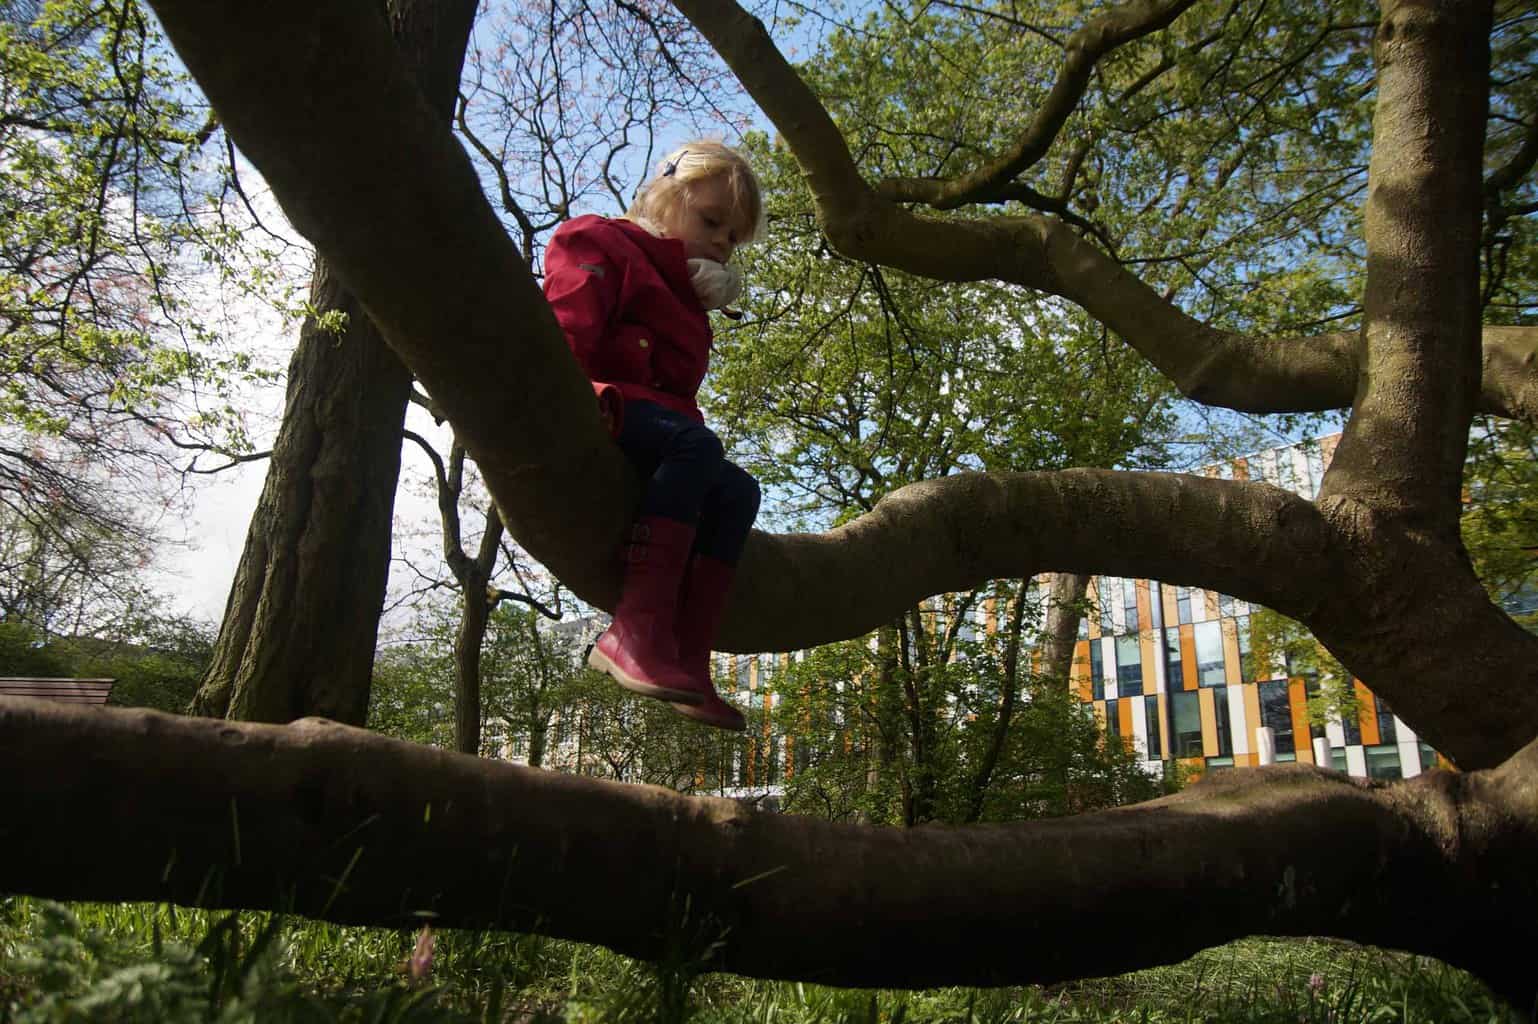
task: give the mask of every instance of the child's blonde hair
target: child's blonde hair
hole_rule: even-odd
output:
[[[685,143],[671,153],[659,164],[655,175],[638,190],[625,216],[655,232],[691,201],[691,183],[718,176],[725,176],[732,194],[735,208],[744,214],[746,232],[738,244],[748,243],[761,234],[764,215],[761,191],[758,180],[744,156],[717,141],[702,139]]]

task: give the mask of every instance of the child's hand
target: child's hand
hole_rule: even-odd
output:
[[[742,273],[736,267],[701,258],[688,259],[691,275],[691,282],[704,309],[719,309],[731,303],[740,295],[742,288]]]

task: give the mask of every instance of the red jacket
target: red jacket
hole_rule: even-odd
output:
[[[545,254],[544,291],[574,353],[602,403],[615,412],[613,423],[617,435],[620,399],[652,401],[703,421],[694,397],[706,371],[713,338],[708,318],[691,284],[683,243],[676,239],[656,237],[634,222],[588,215],[564,223],[552,237]]]

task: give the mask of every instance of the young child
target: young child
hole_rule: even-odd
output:
[[[705,424],[694,398],[706,370],[713,337],[706,310],[724,308],[740,294],[742,276],[729,262],[736,248],[757,236],[763,212],[759,183],[743,157],[719,143],[702,140],[686,144],[665,158],[656,175],[639,190],[624,219],[582,216],[559,227],[546,250],[544,291],[579,363],[591,379],[606,421],[621,448],[647,483],[626,555],[622,593],[610,626],[590,652],[589,663],[633,691],[667,701],[682,714],[718,728],[743,730],[744,716],[718,696],[709,675],[709,654],[733,572],[759,508],[760,489],[750,474],[724,459],[721,442]]]

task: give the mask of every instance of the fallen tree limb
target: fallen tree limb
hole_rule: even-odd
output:
[[[8,813],[0,832],[0,890],[70,900],[162,900],[202,906],[273,909],[343,923],[400,926],[428,918],[443,926],[529,931],[595,943],[644,959],[683,947],[704,969],[849,986],[900,986],[1047,982],[1167,963],[1245,934],[1329,935],[1433,955],[1473,971],[1521,1007],[1531,1005],[1536,983],[1526,959],[1538,932],[1538,743],[1495,770],[1460,775],[1438,772],[1386,787],[1303,766],[1224,772],[1174,797],[1112,812],[1016,825],[903,830],[846,826],[648,787],[620,785],[471,758],[311,718],[283,727],[11,699],[0,701],[0,767]]]

